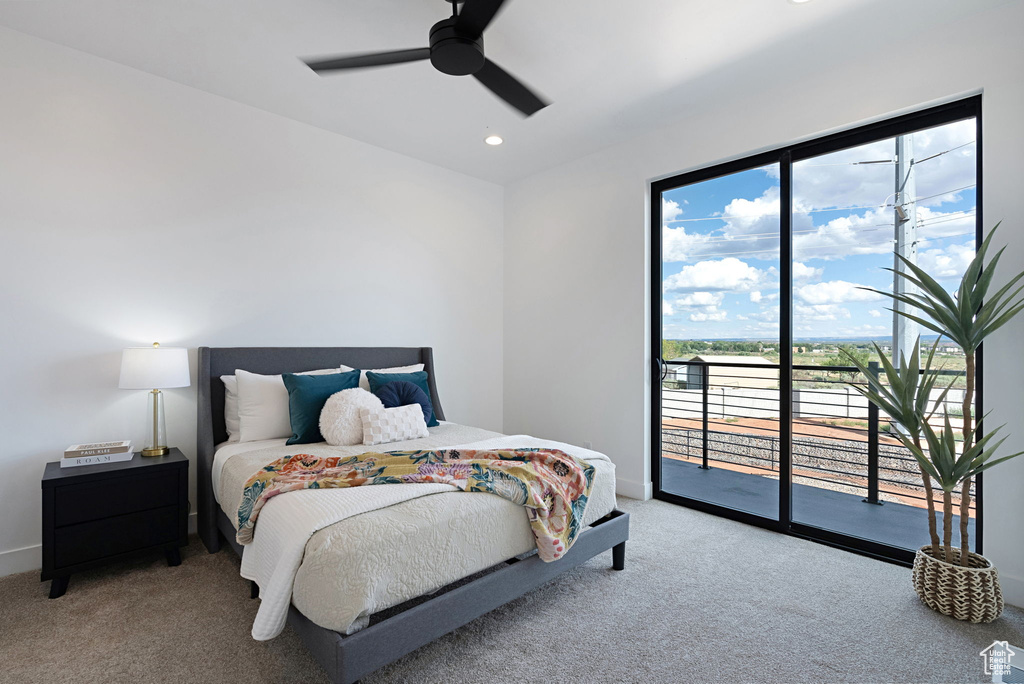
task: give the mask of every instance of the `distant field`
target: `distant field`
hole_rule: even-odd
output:
[[[937,354],[933,363],[933,367],[962,372],[966,369],[966,358],[962,355],[949,355]],[[804,354],[794,354],[793,359],[794,365],[821,365],[824,359],[835,355],[833,354],[816,354],[806,353]],[[773,357],[768,357],[774,362],[778,363],[778,354]]]
[[[764,343],[762,351],[755,348],[762,343],[744,342],[711,342],[664,340],[663,345],[663,358],[668,359],[682,358],[687,359],[700,354],[722,356],[749,357],[754,356],[764,358],[774,363],[779,363],[778,344]],[[793,353],[794,366],[819,366],[824,369],[830,366],[853,366],[835,343],[812,345],[797,343],[793,347],[821,349],[816,353],[809,351]],[[837,372],[819,372],[806,370],[795,372],[795,379],[804,387],[813,387],[819,384],[853,379]],[[936,354],[932,367],[960,373],[965,372],[966,360],[962,354]],[[860,341],[854,343],[844,344],[843,348],[851,351],[862,361],[866,362],[875,359],[875,352],[869,341]],[[960,377],[953,387],[963,387],[965,381]]]

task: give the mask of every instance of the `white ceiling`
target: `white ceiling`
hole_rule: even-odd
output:
[[[524,120],[471,78],[445,76],[423,62],[321,76],[309,71],[296,57],[426,46],[430,25],[451,14],[446,0],[24,0],[0,2],[0,24],[230,99],[490,181],[506,183],[583,156],[648,130],[674,122],[725,99],[741,102],[745,93],[777,88],[781,97],[797,96],[786,85],[900,40],[926,39],[930,28],[1013,0],[818,0],[799,5],[785,0],[510,0],[485,34],[487,55],[554,103],[534,116]],[[497,148],[481,142],[490,133],[502,134],[507,143]]]

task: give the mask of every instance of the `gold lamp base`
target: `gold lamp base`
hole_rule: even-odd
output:
[[[155,447],[144,448],[141,453],[143,457],[152,457],[161,456],[165,455],[169,453],[169,448],[166,446],[159,446]]]

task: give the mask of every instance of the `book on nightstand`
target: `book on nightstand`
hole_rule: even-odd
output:
[[[65,451],[60,463],[61,468],[129,461],[134,457],[130,441],[111,442],[71,445]]]
[[[64,453],[64,458],[79,458],[89,456],[95,456],[107,454],[123,453],[131,451],[131,443],[128,439],[124,441],[115,441],[95,443],[77,444],[67,447]]]

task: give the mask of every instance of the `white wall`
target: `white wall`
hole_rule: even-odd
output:
[[[830,51],[825,30],[813,58],[792,63],[784,52],[757,55],[758,64],[735,65],[737,69],[762,68],[767,72],[761,89],[733,88],[730,69],[720,71],[721,97],[712,102],[685,102],[683,111],[699,111],[679,123],[511,185],[505,195],[505,432],[527,432],[577,443],[589,441],[617,463],[620,493],[640,497],[650,494],[649,441],[648,229],[647,184],[651,179],[698,168],[966,94],[984,92],[984,208],[986,225],[1006,219],[999,239],[1011,242],[1005,270],[1024,269],[1024,195],[1019,191],[1024,144],[1021,114],[1024,110],[1024,46],[1017,30],[1024,25],[1024,3],[1008,3],[1000,8],[958,21],[955,26],[927,26],[918,37],[878,49],[866,49],[842,61]],[[998,565],[1008,598],[1024,606],[1024,551],[1019,526],[1024,517],[1024,460],[1004,464],[986,483],[984,550]],[[1019,417],[1024,409],[1024,367],[1019,342],[1024,336],[1023,316],[991,340],[986,353],[985,402],[997,423],[1012,422],[1016,445],[1024,439]],[[680,88],[675,101],[683,102],[686,88]]]
[[[4,29],[0,29],[0,436],[0,575],[39,567],[41,472],[71,442],[144,437],[146,394],[116,389],[121,348],[158,341],[194,349],[199,346],[357,346],[361,345],[434,346],[441,398],[449,419],[496,430],[502,428],[502,188]],[[195,457],[195,387],[166,392],[168,441]]]

